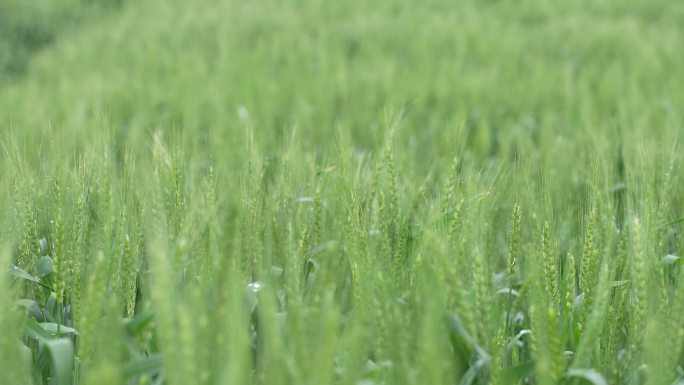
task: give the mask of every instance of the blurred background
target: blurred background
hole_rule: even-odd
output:
[[[407,135],[399,135],[407,151],[431,158],[449,151],[455,125],[466,125],[469,147],[484,158],[498,154],[515,156],[527,140],[539,143],[546,132],[564,137],[624,124],[654,127],[679,123],[684,79],[682,40],[684,4],[671,1],[460,1],[319,1],[251,1],[105,0],[32,1],[4,0],[0,5],[0,118],[5,132],[8,127],[34,141],[56,133],[70,137],[76,147],[92,139],[94,119],[103,119],[114,140],[122,146],[135,142],[157,129],[181,131],[181,135],[196,144],[236,134],[246,121],[255,127],[260,142],[275,149],[295,126],[305,133],[307,149],[323,148],[335,130],[344,130],[360,148],[374,148],[382,139],[383,117],[402,115]]]

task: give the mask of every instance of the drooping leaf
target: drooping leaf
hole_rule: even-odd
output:
[[[499,289],[497,292],[497,294],[502,295],[509,295],[513,298],[515,298],[519,297],[520,293],[514,289],[506,287],[506,288]]]
[[[488,358],[480,358],[468,369],[461,379],[460,385],[472,385],[478,377],[483,377],[484,373],[489,367],[491,363]]]
[[[509,343],[508,342],[507,348],[509,351],[513,349],[513,347],[522,345],[521,339],[526,335],[528,335],[532,333],[532,331],[528,329],[525,329],[520,331],[517,335],[513,337]]]
[[[28,299],[20,299],[16,301],[17,305],[26,309],[29,310],[36,307],[39,307],[38,303],[34,300]]]
[[[30,274],[24,270],[15,265],[11,265],[9,269],[9,274],[13,276],[34,282],[38,283],[40,282],[38,278]]]
[[[9,274],[15,277],[30,281],[38,284],[48,289],[52,290],[50,286],[43,283],[36,277],[30,274],[24,270],[15,265],[11,265],[9,269]]]
[[[37,321],[41,322],[45,321],[44,315],[39,305],[35,300],[27,299],[21,299],[17,301],[17,305],[23,308],[27,311],[30,316],[34,317]]]
[[[460,385],[472,385],[475,381],[477,374],[476,368],[472,365],[464,374],[461,379]]]
[[[479,345],[475,339],[470,335],[462,321],[459,316],[455,314],[448,315],[448,326],[453,335],[457,337],[467,344],[471,348],[477,353],[479,357],[480,357],[486,361],[490,360],[490,356],[483,347]]]

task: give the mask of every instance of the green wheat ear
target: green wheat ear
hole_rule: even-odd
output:
[[[573,334],[574,319],[575,321],[574,312],[574,305],[577,297],[576,286],[576,263],[573,254],[568,254],[566,258],[564,272],[565,272],[563,281],[564,285],[564,315],[570,329],[570,333]]]
[[[589,215],[588,223],[586,228],[584,245],[582,251],[579,282],[581,291],[583,295],[583,305],[582,318],[586,317],[590,303],[592,301],[595,288],[598,264],[598,250],[595,237],[596,229],[598,218],[598,210],[594,207]]]
[[[638,358],[642,342],[642,331],[645,326],[647,317],[646,306],[648,294],[647,289],[647,274],[646,257],[644,253],[642,225],[638,218],[634,218],[630,225],[630,232],[632,243],[630,267],[630,274],[633,284],[633,295],[630,319],[631,326],[630,330],[634,333],[630,335],[630,351],[633,360]]]
[[[511,218],[511,228],[508,240],[509,253],[508,264],[508,276],[511,283],[515,281],[515,278],[520,251],[522,214],[520,205],[516,203],[513,207]]]
[[[79,351],[79,356],[85,364],[89,363],[92,359],[93,355],[97,348],[98,341],[97,336],[97,326],[100,315],[103,311],[103,302],[101,298],[102,293],[107,293],[107,266],[107,262],[102,251],[96,255],[85,289],[83,301],[83,306],[80,319],[81,339]]]
[[[544,267],[545,287],[547,293],[549,293],[552,304],[558,304],[560,299],[559,297],[557,269],[557,261],[551,238],[550,225],[547,220],[543,225],[541,238],[542,248],[542,259]]]

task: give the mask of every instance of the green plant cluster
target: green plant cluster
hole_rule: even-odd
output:
[[[31,66],[0,88],[0,265],[7,273],[0,275],[0,384],[158,384],[379,385],[402,384],[595,384],[684,384],[684,287],[681,257],[684,206],[681,174],[684,92],[684,6],[672,1],[442,1],[220,1],[140,0],[82,19],[31,59]],[[74,9],[91,6],[74,0]]]

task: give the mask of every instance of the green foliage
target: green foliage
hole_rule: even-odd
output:
[[[684,8],[674,1],[471,1],[375,2],[170,0],[33,2],[10,0],[0,4],[0,145],[0,267],[0,382],[4,384],[359,384],[670,384],[684,381],[684,286],[681,267],[683,187],[680,181],[684,68]]]
[[[84,20],[94,18],[99,14],[121,4],[123,0],[67,0],[56,2],[45,0],[39,0],[27,2],[20,0],[4,0],[0,5],[0,84],[14,80],[25,74],[30,67],[32,57],[42,49],[55,42],[61,34],[70,30],[72,25],[78,24]]]

